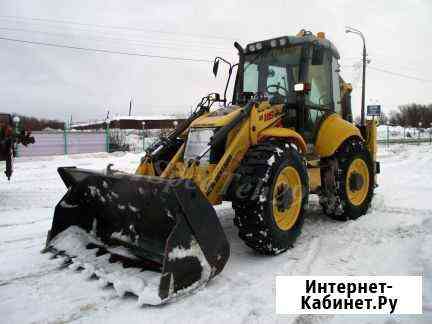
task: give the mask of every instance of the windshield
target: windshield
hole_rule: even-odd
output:
[[[215,131],[215,128],[191,128],[189,132],[185,150],[184,155],[184,160],[187,161],[196,158],[202,154],[205,154],[202,158],[202,162],[208,161],[210,157],[209,143]]]
[[[279,48],[274,48],[264,52],[245,55],[243,88],[243,92],[277,93],[285,97],[286,93],[281,87],[288,90],[289,92],[293,91],[294,84],[298,82],[302,46],[296,46],[295,47]]]

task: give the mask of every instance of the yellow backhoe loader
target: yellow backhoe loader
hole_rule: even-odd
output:
[[[229,76],[223,97],[215,92],[204,97],[193,114],[170,134],[148,149],[134,175],[113,171],[109,168],[103,173],[71,167],[58,168],[68,191],[56,207],[52,227],[48,234],[46,249],[72,268],[81,269],[90,276],[96,276],[105,284],[112,283],[120,295],[128,292],[138,295],[140,304],[159,304],[188,293],[202,286],[223,269],[229,257],[229,244],[213,207],[223,201],[231,201],[240,238],[250,247],[261,254],[276,255],[292,247],[301,231],[310,194],[317,194],[325,215],[338,220],[356,219],[368,211],[380,166],[376,159],[376,124],[368,120],[365,125],[353,125],[350,100],[351,86],[339,76],[338,51],[323,33],[314,34],[303,30],[295,36],[285,36],[249,44],[244,48],[235,43],[240,63],[233,65],[221,58],[215,58],[213,73],[217,75],[220,61],[229,63]],[[226,95],[231,74],[237,68],[232,101],[228,102]]]

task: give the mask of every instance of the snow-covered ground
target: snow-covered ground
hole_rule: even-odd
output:
[[[69,269],[59,269],[55,261],[40,252],[45,242],[46,232],[51,226],[53,208],[65,192],[65,188],[56,172],[56,167],[74,165],[85,168],[101,169],[110,163],[125,171],[134,171],[140,159],[140,154],[98,154],[16,160],[15,173],[10,183],[0,176],[0,323],[7,323],[159,323],[265,323],[269,322],[308,323],[432,323],[432,147],[427,144],[418,146],[393,146],[380,152],[382,171],[372,208],[367,215],[357,220],[342,223],[330,220],[322,214],[315,200],[311,201],[302,235],[293,249],[274,258],[256,255],[240,241],[232,221],[234,211],[226,204],[216,208],[231,245],[231,257],[223,272],[197,293],[170,304],[156,307],[138,307],[134,296],[119,298],[112,287],[101,288],[96,279],[84,279],[83,274]],[[274,304],[274,281],[277,274],[292,275],[424,275],[423,294],[424,316],[276,316]]]

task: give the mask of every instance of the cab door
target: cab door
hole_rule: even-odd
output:
[[[307,143],[314,144],[321,121],[328,115],[335,111],[335,107],[339,107],[340,112],[340,96],[339,81],[336,77],[337,73],[337,60],[335,60],[327,49],[321,49],[324,53],[321,61],[317,63],[312,58],[308,68],[308,74],[307,81],[310,85],[310,92],[305,96],[304,128],[303,133]]]

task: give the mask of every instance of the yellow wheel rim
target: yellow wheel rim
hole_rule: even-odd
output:
[[[347,196],[351,204],[358,206],[362,204],[365,200],[368,194],[370,181],[369,169],[365,161],[361,157],[353,160],[348,170],[345,183]]]
[[[275,221],[277,225],[280,229],[285,231],[291,229],[295,224],[300,212],[302,203],[302,185],[300,175],[294,167],[286,166],[279,174],[276,180],[273,190],[272,208]]]

